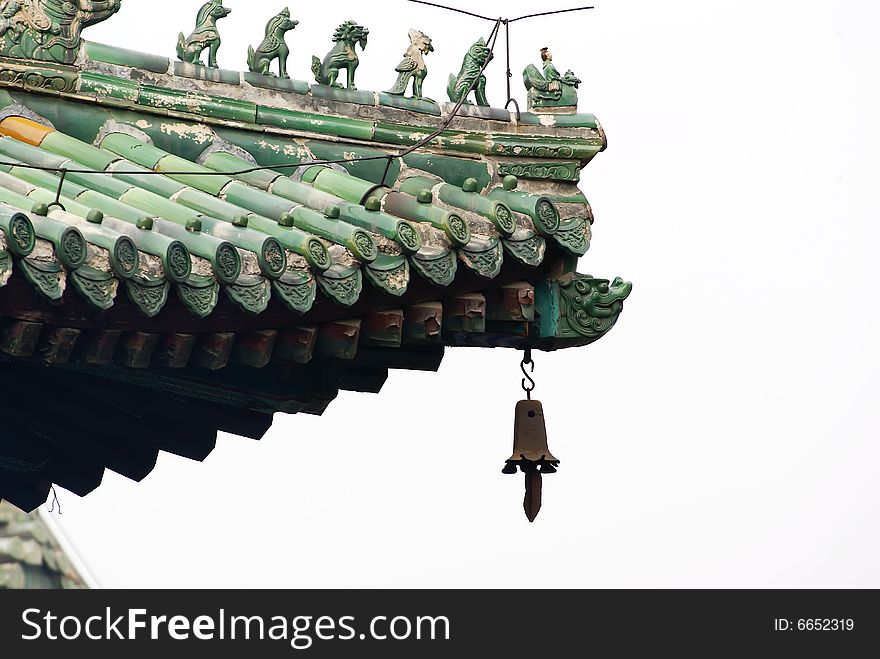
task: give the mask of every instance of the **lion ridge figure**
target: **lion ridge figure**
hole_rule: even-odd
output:
[[[359,63],[356,47],[359,43],[362,50],[366,49],[370,30],[350,20],[339,26],[332,37],[335,45],[322,62],[316,55],[312,59],[312,71],[318,83],[339,88],[343,86],[337,82],[340,70],[345,69],[347,73],[347,89],[352,90],[358,89],[354,84],[356,71]]]

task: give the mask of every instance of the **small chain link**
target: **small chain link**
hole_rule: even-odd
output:
[[[527,396],[527,400],[531,400],[531,393],[536,388],[536,384],[530,373],[534,373],[535,364],[532,358],[531,349],[527,348],[524,352],[524,356],[521,365],[521,370],[524,376],[522,380],[521,385]],[[526,369],[530,366],[530,370]]]

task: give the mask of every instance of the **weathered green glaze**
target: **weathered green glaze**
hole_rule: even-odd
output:
[[[191,92],[171,89],[159,86],[141,84],[137,101],[139,105],[150,106],[163,110],[173,110],[197,115],[255,124],[257,120],[257,105],[251,102],[201,94],[195,94]]]
[[[423,85],[428,73],[424,58],[429,53],[434,51],[432,39],[419,30],[409,30],[409,36],[411,44],[407,50],[402,61],[395,69],[398,75],[395,85],[385,93],[394,96],[405,96],[410,82],[413,83],[413,99],[424,99],[423,90]]]
[[[466,248],[461,248],[460,257],[465,265],[485,279],[492,280],[500,274],[503,263],[503,249],[500,239],[494,238],[481,238],[474,238]]]
[[[368,42],[369,30],[353,21],[345,21],[335,32],[333,36],[334,47],[322,61],[314,55],[312,59],[312,71],[318,84],[334,87],[342,87],[337,81],[340,71],[344,69],[347,73],[347,89],[356,91],[355,76],[359,63],[356,46],[360,45],[361,49],[365,50]]]
[[[84,266],[70,274],[70,279],[74,289],[89,305],[100,311],[106,311],[114,305],[119,285],[119,280],[111,274],[88,266]]]
[[[364,269],[364,273],[368,281],[375,286],[396,297],[401,297],[406,293],[410,279],[409,261],[404,257],[380,254],[378,258]]]
[[[487,136],[481,133],[446,130],[433,140],[430,146],[457,152],[473,154],[485,154],[490,152],[490,146]],[[428,134],[425,127],[382,121],[377,121],[374,128],[374,141],[395,145],[411,146],[420,143]]]
[[[173,196],[187,185],[213,196],[219,195],[223,188],[232,182],[231,178],[217,175],[207,168],[184,159],[151,145],[144,144],[132,136],[120,133],[110,133],[101,141],[101,146],[106,152],[115,154],[121,158],[127,158],[136,164],[154,171],[166,173],[166,177],[181,184],[178,188],[167,188]],[[157,178],[164,178],[148,175],[142,179]],[[123,170],[130,169],[122,164],[118,169]]]
[[[232,153],[221,151],[216,151],[205,157],[202,161],[203,166],[213,171],[226,174],[253,169],[253,163]],[[270,170],[258,170],[235,174],[236,178],[254,187],[268,191],[274,182],[284,175]]]
[[[293,203],[289,200],[249,186],[237,181],[233,181],[225,188],[222,196],[226,201],[277,221],[286,213],[291,212],[298,204]]]
[[[586,345],[599,339],[613,327],[622,311],[623,303],[632,292],[632,284],[619,278],[611,282],[605,279],[597,279],[587,275],[573,275],[560,280],[547,280],[538,285],[535,290],[537,310],[540,316],[540,333],[542,340],[549,340],[551,346],[554,340],[563,340],[562,344],[555,347],[567,347],[571,345]]]
[[[51,63],[37,63],[32,61],[8,58],[0,56],[0,84],[9,87],[15,87],[28,91],[46,91],[52,93],[76,93],[79,79],[77,68],[68,65]]]
[[[414,270],[425,279],[438,286],[444,287],[448,286],[454,281],[457,271],[458,260],[455,251],[449,249],[433,248],[424,248],[417,254],[412,257],[411,262]]]
[[[256,215],[250,215],[248,218],[250,226],[277,239],[287,249],[304,257],[312,268],[318,271],[327,270],[332,264],[328,250],[324,243],[314,235],[293,227],[285,227],[270,219]]]
[[[151,219],[151,215],[141,210],[102,194],[91,190],[87,190],[74,198],[77,202],[91,209],[97,209],[108,215],[118,218],[135,225]]]
[[[126,194],[140,189],[131,184],[107,175],[101,175],[82,173],[82,170],[88,170],[84,166],[69,159],[64,166],[67,171],[65,182],[70,181],[85,188],[89,188],[95,191],[117,199],[122,199]],[[157,196],[142,189],[141,192],[152,197]],[[124,203],[137,206],[124,198]]]
[[[324,215],[308,208],[301,206],[282,218],[280,223],[284,226],[293,226],[346,247],[359,261],[368,263],[374,261],[378,255],[378,250],[375,240],[366,232],[344,222],[338,221],[338,212],[333,215]]]
[[[187,38],[181,31],[177,44],[177,57],[182,61],[194,64],[204,65],[200,58],[204,50],[209,49],[209,57],[208,66],[217,68],[217,54],[222,42],[216,23],[231,13],[231,9],[222,6],[222,0],[212,0],[203,5],[197,14],[195,31]]]
[[[34,188],[12,190],[4,178],[3,185],[0,185],[0,202],[9,206],[19,211],[27,213],[31,216],[35,213],[41,213],[45,215],[47,210],[44,202],[30,197],[31,192]]]
[[[576,182],[580,181],[581,163],[577,161],[562,161],[558,162],[540,161],[538,162],[507,162],[499,163],[498,174],[502,176],[510,175],[525,179]]]
[[[375,158],[387,154],[381,150],[357,145],[345,145],[316,140],[306,140],[305,145],[317,159],[326,160],[342,160],[341,166],[353,176],[363,179],[375,184],[382,184],[394,181],[401,171],[401,164],[395,159],[391,164],[386,173],[387,160]],[[366,158],[374,158],[370,160],[359,160]]]
[[[383,197],[384,210],[389,213],[412,221],[428,223],[444,232],[454,246],[466,246],[471,240],[471,233],[466,223],[461,216],[438,207],[430,203],[422,203],[414,196],[396,192],[391,192]]]
[[[267,309],[272,296],[271,282],[262,277],[244,276],[234,285],[225,286],[224,290],[228,298],[242,311],[253,316],[257,316],[261,314]]]
[[[361,269],[357,267],[346,267],[337,265],[316,277],[321,290],[328,298],[345,307],[353,306],[357,301],[362,291],[363,283],[363,277]]]
[[[241,72],[206,66],[176,60],[173,64],[173,74],[177,76],[230,85],[241,85]]]
[[[119,156],[97,148],[65,134],[59,131],[55,131],[46,135],[39,147],[50,152],[76,161],[81,164],[94,170],[102,171],[107,169],[114,161],[118,160]]]
[[[188,187],[165,176],[145,173],[151,171],[130,161],[123,160],[118,162],[111,171],[113,178],[132,184],[166,198],[170,198]]]
[[[287,264],[284,249],[280,242],[275,238],[249,228],[242,228],[218,219],[202,216],[201,219],[203,232],[236,245],[239,248],[254,253],[257,257],[260,268],[264,275],[270,279],[279,279],[287,269]]]
[[[513,213],[507,205],[500,201],[489,199],[478,193],[479,185],[477,179],[466,179],[462,188],[447,184],[438,184],[435,180],[424,177],[412,177],[403,181],[400,186],[400,191],[416,196],[424,189],[430,189],[434,191],[442,202],[457,208],[474,212],[491,221],[495,227],[502,236],[510,236],[516,228]]]
[[[553,54],[546,48],[542,48],[541,53],[543,65],[543,75],[534,65],[530,65],[524,70],[523,77],[525,86],[528,91],[528,106],[530,111],[538,112],[551,108],[557,111],[562,108],[576,112],[578,101],[577,89],[582,81],[569,69],[563,76],[553,64]]]
[[[305,81],[286,78],[264,76],[261,74],[246,72],[242,76],[245,83],[254,87],[285,92],[295,94],[308,95],[310,91],[310,84]]]
[[[287,71],[287,62],[290,52],[285,40],[286,33],[296,28],[299,22],[291,19],[290,8],[286,8],[280,13],[271,19],[266,26],[265,37],[259,48],[249,47],[247,62],[249,70],[253,73],[258,73],[264,76],[274,76],[270,71],[271,62],[276,59],[279,61],[279,76],[286,79],[290,78]]]
[[[77,228],[56,219],[32,213],[31,219],[37,236],[51,242],[54,246],[56,255],[59,261],[66,269],[74,270],[83,266],[88,256],[88,250],[86,241],[83,235]]]
[[[548,197],[515,190],[507,190],[499,186],[490,192],[489,198],[504,202],[513,210],[528,215],[532,220],[539,233],[546,236],[554,235],[559,229],[560,223],[560,217],[558,209],[552,200]]]
[[[320,165],[311,167],[303,174],[302,180],[318,189],[346,200],[352,203],[361,204],[365,202],[367,197],[376,189],[376,185],[362,179],[348,175],[325,166]]]
[[[62,299],[65,288],[66,273],[60,264],[54,261],[49,262],[26,258],[19,262],[23,275],[39,295],[51,303],[57,303]]]
[[[247,260],[247,276],[235,269],[217,275],[229,300],[246,314],[265,311],[272,295],[297,312],[310,310],[318,286],[332,300],[348,305],[356,303],[363,279],[394,297],[407,291],[411,269],[435,285],[452,283],[459,262],[485,279],[498,276],[505,256],[531,268],[541,264],[549,242],[548,257],[559,260],[562,248],[569,272],[589,241],[589,220],[572,205],[581,201],[556,198],[575,190],[575,185],[533,185],[545,194],[529,194],[510,189],[481,194],[500,176],[514,175],[540,181],[576,182],[581,167],[604,147],[604,134],[591,115],[565,114],[568,107],[560,100],[555,113],[525,114],[519,123],[473,107],[430,145],[431,153],[408,154],[406,164],[426,174],[406,179],[397,192],[400,163],[394,162],[386,175],[384,160],[358,161],[420,142],[438,123],[428,116],[440,107],[386,105],[389,96],[401,103],[410,92],[421,96],[425,50],[414,39],[408,58],[421,57],[421,65],[398,67],[399,81],[384,102],[374,94],[318,86],[311,100],[263,91],[241,82],[241,74],[174,63],[168,79],[148,73],[168,74],[168,61],[160,57],[138,64],[132,51],[85,45],[82,56],[115,66],[87,65],[81,90],[96,97],[90,104],[57,99],[36,90],[0,95],[35,112],[63,132],[50,134],[25,158],[16,154],[15,138],[0,138],[2,158],[69,169],[60,200],[80,219],[98,209],[108,214],[109,229],[97,224],[79,230],[88,242],[107,251],[114,245],[112,222],[125,222],[128,231],[151,234],[151,239],[176,238],[196,260],[189,265],[204,275],[204,258],[219,269],[218,244]],[[58,176],[12,166],[5,169],[22,185],[24,210],[54,201]],[[210,313],[220,293],[215,281],[187,273],[175,292],[195,315]],[[92,286],[93,305],[107,305],[113,277],[83,270],[82,282],[67,279],[85,297]],[[251,52],[251,79],[267,74],[276,51],[262,47]],[[141,296],[160,298],[164,281],[143,280],[143,271],[134,277]],[[477,68],[462,66],[462,75],[477,83],[477,103],[485,93],[481,62]],[[302,161],[346,159],[340,166],[302,173]],[[9,134],[39,141],[42,131],[12,121]],[[231,176],[228,172],[253,167],[254,162],[278,169]],[[359,262],[356,266],[337,248],[328,256],[330,242],[346,247]],[[112,177],[84,175],[82,168],[105,169]],[[494,224],[500,239],[474,213]],[[184,75],[215,83],[203,84],[179,77]],[[130,248],[135,239],[116,235]],[[341,101],[363,103],[368,107],[336,104]],[[257,254],[261,275],[248,251]],[[294,254],[305,257],[317,276]],[[403,253],[380,238],[396,241]],[[521,217],[531,217],[537,233]],[[50,211],[50,219],[61,218],[60,211]],[[126,65],[144,73],[121,71]],[[171,270],[169,255],[162,262]]]
[[[553,235],[553,239],[569,253],[576,256],[583,256],[589,250],[590,244],[590,229],[589,220],[581,217],[575,217],[560,221],[559,231]]]
[[[205,318],[211,314],[219,301],[219,284],[211,277],[191,275],[187,280],[178,284],[175,289],[178,298],[188,309],[192,314],[199,318]]]
[[[369,210],[358,204],[352,203],[313,187],[284,178],[274,181],[272,188],[273,194],[286,198],[323,213],[334,207],[339,209],[339,218],[349,224],[383,236],[399,243],[405,252],[416,253],[421,247],[421,238],[416,228],[410,223],[378,210]]]
[[[17,257],[22,258],[29,256],[34,250],[36,242],[36,234],[33,224],[27,215],[12,206],[0,206],[0,229],[3,233],[7,250]]]
[[[257,106],[256,123],[275,127],[321,134],[330,134],[362,140],[372,140],[374,135],[374,123],[365,120],[342,117],[335,117],[279,108],[272,108],[264,106]]]
[[[305,314],[311,309],[315,301],[317,292],[317,284],[315,278],[308,273],[300,270],[289,269],[281,279],[273,282],[273,290],[290,310],[299,314]]]
[[[486,88],[487,80],[482,71],[486,64],[493,59],[493,55],[485,40],[481,37],[468,51],[464,58],[460,71],[458,75],[450,74],[447,90],[448,98],[454,103],[461,101],[466,104],[470,104],[468,97],[472,88],[475,94],[477,105],[485,107],[490,107],[486,95]]]
[[[388,238],[397,242],[405,253],[413,254],[419,251],[423,245],[420,233],[413,223],[396,217],[377,209],[368,208],[344,202],[339,204],[340,218],[353,225]]]
[[[27,197],[29,206],[21,206],[22,210],[32,206],[32,212],[38,214],[46,214],[48,210],[48,206],[56,201],[56,197],[55,193],[44,188],[38,187],[33,187],[27,192]],[[93,209],[77,202],[70,198],[62,196],[60,202],[66,210],[84,219]],[[4,199],[9,192],[3,192]]]
[[[151,216],[158,217],[174,222],[185,227],[200,219],[199,214],[180,204],[176,204],[156,194],[137,187],[132,187],[117,197],[121,202],[138,209]],[[119,181],[123,186],[128,184]]]
[[[479,189],[485,189],[492,181],[492,176],[486,163],[478,160],[463,159],[440,155],[415,152],[403,157],[404,163],[410,167],[430,172],[452,185],[462,186],[469,177],[477,180]]]
[[[103,225],[132,239],[139,251],[161,258],[165,277],[178,284],[187,280],[192,273],[192,260],[186,245],[179,241],[152,231],[153,221],[143,222],[138,225],[111,217],[105,217]],[[68,211],[78,213],[68,207]]]
[[[190,253],[209,261],[216,276],[222,283],[231,284],[237,280],[241,273],[241,261],[239,253],[231,243],[198,231],[190,231],[178,224],[164,220],[154,220],[154,232],[179,240],[186,245]]]
[[[126,292],[129,298],[142,314],[149,318],[157,316],[166,305],[170,288],[169,282],[163,278],[139,276],[125,282]]]
[[[52,168],[62,166],[68,159],[48,152],[43,149],[35,147],[10,137],[2,137],[0,140],[0,153],[4,162],[10,162],[14,161]]]
[[[404,221],[379,211],[370,211],[359,205],[309,185],[266,171],[246,173],[238,177],[243,181],[263,191],[272,190],[268,197],[281,204],[285,200],[305,206],[320,213],[325,213],[332,207],[338,208],[340,220],[352,225],[397,241],[405,251],[412,253],[417,252],[421,247],[421,239],[415,227]],[[204,162],[205,166],[219,172],[240,171],[249,167],[248,162],[232,154],[217,152],[207,157]],[[227,188],[225,196],[228,200],[270,217],[275,216],[236,200],[235,183]],[[293,210],[293,206],[289,204],[277,216]],[[247,193],[252,194],[259,191],[247,188]]]
[[[13,273],[14,266],[13,265],[13,259],[9,251],[4,250],[0,250],[0,288],[1,288],[7,285]]]
[[[87,59],[131,68],[136,68],[164,74],[168,72],[170,64],[170,58],[136,51],[109,45],[84,40],[82,52]]]
[[[101,225],[86,221],[81,223],[76,226],[88,242],[104,249],[108,252],[110,265],[115,275],[120,278],[125,279],[131,278],[137,273],[138,261],[137,247],[130,238]]]
[[[575,139],[570,139],[547,136],[524,135],[515,137],[507,134],[492,135],[488,151],[491,155],[502,156],[510,156],[526,159],[548,159],[579,160],[584,166],[606,147],[606,142],[603,136],[599,135]]]
[[[564,128],[587,128],[593,130],[598,136],[600,128],[599,122],[594,114],[586,113],[564,114],[537,114],[524,112],[520,115],[518,123],[528,126],[550,126]]]
[[[69,64],[75,61],[80,47],[82,30],[107,19],[120,9],[121,0],[25,0],[1,0],[0,5],[0,56],[22,58]]]
[[[539,236],[530,230],[518,230],[511,238],[504,241],[504,249],[511,257],[524,264],[531,267],[536,267],[543,262],[546,251],[546,241],[543,237]]]
[[[245,217],[245,223],[249,222],[250,214],[247,210],[194,188],[187,187],[175,194],[175,203],[182,205],[194,211],[235,224],[241,224],[240,218]]]
[[[54,191],[58,188],[60,181],[59,177],[48,172],[16,166],[8,168],[8,173],[21,180]],[[86,191],[86,188],[69,180],[65,180],[61,190],[62,196],[74,199]]]
[[[80,81],[79,90],[80,94],[100,98],[105,98],[133,103],[137,103],[140,97],[141,85],[137,82],[106,74],[89,71],[82,71],[79,77]]]
[[[379,105],[391,108],[395,108],[438,117],[442,116],[442,111],[440,106],[435,101],[425,98],[422,99],[410,98],[403,96],[394,95],[384,92],[379,92],[378,97]]]

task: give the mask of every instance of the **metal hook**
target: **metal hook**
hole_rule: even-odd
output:
[[[505,19],[503,22],[506,32],[507,75],[507,101],[504,107],[507,110],[513,102],[516,110],[516,121],[519,123],[522,119],[520,107],[517,101],[512,97],[511,82],[513,75],[511,68],[511,58],[510,50],[511,46],[510,39],[510,34],[509,21]]]
[[[51,514],[55,511],[57,504],[57,511],[60,516],[62,514],[60,500],[58,499],[57,492],[53,484],[51,488],[51,493],[53,498],[51,506],[48,512]]]
[[[526,349],[521,365],[521,370],[524,376],[521,385],[527,396],[527,400],[531,400],[531,393],[536,387],[536,383],[529,373],[534,373],[535,365],[531,355],[531,349]],[[527,365],[531,367],[530,371],[526,370]]]
[[[64,206],[61,202],[62,189],[64,184],[67,173],[67,168],[60,168],[60,178],[58,186],[56,193],[56,198],[52,203],[48,204],[47,209],[51,209],[53,207],[57,207],[61,210],[66,212],[66,208]]]

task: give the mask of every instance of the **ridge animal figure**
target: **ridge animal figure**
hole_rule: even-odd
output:
[[[493,59],[493,55],[484,38],[480,38],[468,51],[464,58],[461,70],[458,75],[450,75],[447,90],[450,100],[455,103],[461,101],[465,104],[470,105],[468,99],[469,91],[476,81],[474,90],[477,104],[484,107],[488,107],[489,103],[486,97],[486,91],[487,77],[481,73],[484,66]]]
[[[567,108],[576,107],[578,103],[578,95],[577,90],[582,81],[569,69],[563,76],[553,63],[553,56],[548,48],[541,48],[541,54],[543,65],[543,74],[533,65],[529,65],[524,71],[524,84],[528,91],[529,108]]]
[[[359,44],[362,50],[366,50],[370,30],[350,20],[340,25],[335,32],[333,38],[335,45],[322,62],[318,57],[312,56],[312,70],[316,81],[321,84],[339,88],[343,86],[337,82],[339,72],[344,68],[347,72],[347,88],[352,91],[357,89],[354,83],[356,70],[359,65],[359,58],[355,47]]]
[[[11,19],[18,13],[21,8],[22,4],[20,0],[9,0],[0,9],[0,37],[5,36],[11,29],[15,35],[20,31],[20,27]]]
[[[406,52],[403,59],[396,69],[399,75],[394,87],[385,93],[390,95],[405,96],[410,80],[413,80],[413,99],[423,99],[423,84],[428,72],[424,59],[425,55],[434,51],[431,38],[417,30],[413,29],[409,31],[411,45]]]
[[[204,50],[209,49],[208,67],[218,68],[217,55],[221,42],[220,34],[216,26],[217,21],[229,15],[232,10],[222,6],[222,0],[212,0],[202,6],[197,15],[195,30],[188,38],[184,38],[184,34],[180,33],[178,38],[177,51],[178,57],[181,61],[204,66],[200,58]]]
[[[120,9],[121,0],[0,0],[0,56],[31,59],[68,64],[75,62],[81,43],[81,34],[84,29],[107,19]]]
[[[290,51],[285,39],[286,33],[296,28],[299,22],[295,20],[291,20],[289,7],[285,9],[269,21],[266,27],[264,40],[257,50],[249,46],[247,62],[250,71],[267,76],[275,76],[270,71],[270,66],[273,60],[278,59],[279,63],[279,76],[286,79],[290,78],[287,71],[287,63]]]

